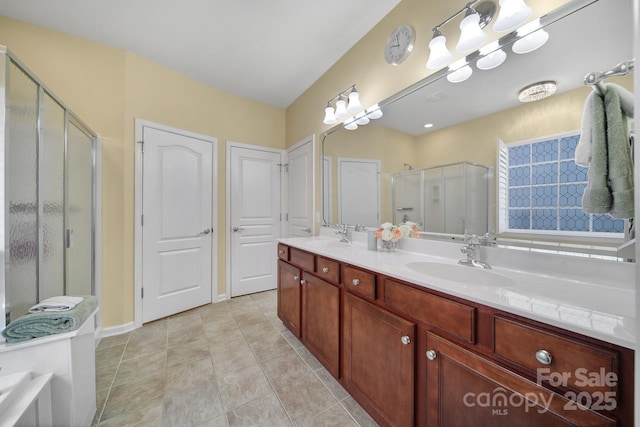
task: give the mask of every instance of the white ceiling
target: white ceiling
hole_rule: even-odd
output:
[[[333,0],[311,1],[289,0],[12,0],[0,0],[0,15],[127,50],[226,92],[284,108],[288,106],[310,86],[388,13],[400,0],[371,1],[367,0]]]

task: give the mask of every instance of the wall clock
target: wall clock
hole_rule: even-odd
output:
[[[409,24],[402,24],[396,28],[386,42],[384,53],[385,60],[392,65],[398,65],[406,59],[413,50],[415,39],[415,31]]]

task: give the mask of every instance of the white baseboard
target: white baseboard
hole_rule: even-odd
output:
[[[118,335],[129,332],[136,329],[133,321],[125,324],[111,327],[103,328],[101,330],[101,338],[104,338]]]
[[[216,303],[228,300],[229,299],[230,299],[227,295],[227,294],[216,295],[212,300],[212,303]]]

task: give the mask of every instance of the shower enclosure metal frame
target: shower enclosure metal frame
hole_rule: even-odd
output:
[[[62,292],[66,295],[68,287],[68,252],[71,242],[68,219],[69,209],[68,179],[69,169],[69,128],[72,126],[91,143],[87,151],[89,162],[91,180],[89,184],[84,183],[90,190],[90,246],[89,250],[90,274],[90,293],[96,296],[96,238],[98,234],[96,227],[98,216],[97,208],[98,204],[97,198],[98,190],[97,169],[99,152],[98,148],[99,138],[92,130],[70,111],[68,107],[4,46],[0,46],[0,121],[3,131],[0,135],[0,201],[0,239],[3,243],[0,253],[0,302],[5,315],[0,317],[0,329],[3,329],[10,320],[19,316],[21,312],[11,313],[12,303],[8,294],[10,277],[12,266],[11,262],[10,197],[11,180],[9,164],[10,158],[10,128],[12,124],[10,118],[10,68],[14,66],[37,87],[37,108],[35,126],[35,165],[36,169],[35,186],[35,221],[36,227],[35,242],[29,242],[37,246],[37,260],[35,260],[35,303],[39,301],[43,293],[43,281],[41,276],[45,254],[44,229],[43,225],[45,212],[44,202],[41,198],[42,184],[48,177],[40,175],[48,159],[41,155],[45,143],[43,139],[43,120],[45,100],[50,100],[59,107],[58,113],[62,112],[64,119],[63,129],[62,194],[62,236],[58,236],[62,260]]]

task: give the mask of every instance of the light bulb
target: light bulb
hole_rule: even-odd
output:
[[[325,109],[325,116],[323,122],[323,123],[328,124],[334,124],[338,121],[335,115],[333,107],[332,108],[329,104]]]
[[[359,113],[355,116],[355,118],[357,125],[366,125],[370,122],[369,118],[365,113],[364,111]]]
[[[493,27],[494,31],[502,32],[509,31],[526,21],[526,19],[532,14],[532,9],[525,4],[524,0],[499,0],[500,11]]]
[[[351,118],[351,119],[345,122],[344,127],[345,129],[350,130],[355,130],[358,128],[358,124],[356,123],[355,118]]]
[[[359,111],[363,109],[363,107],[359,99],[359,94],[355,89],[349,94],[348,99],[349,100],[347,110],[348,112],[353,113]]]
[[[373,120],[381,118],[383,115],[383,113],[381,109],[377,103],[367,109],[367,116],[368,118]]]
[[[430,69],[438,69],[446,65],[451,61],[452,57],[451,52],[447,49],[446,44],[446,37],[441,34],[438,29],[434,34],[434,38],[429,42],[430,53],[429,58],[427,62],[426,67]]]
[[[480,15],[476,11],[467,14],[460,24],[461,35],[458,43],[455,48],[460,52],[467,52],[472,51],[480,47],[487,37],[480,27],[479,23],[480,19]]]

